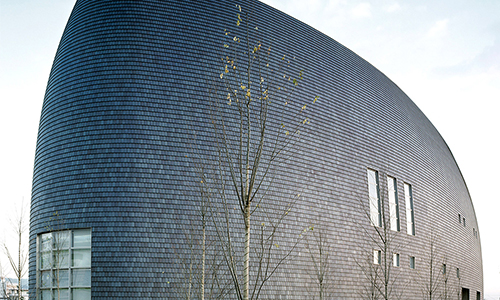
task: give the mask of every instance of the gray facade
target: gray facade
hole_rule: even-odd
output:
[[[43,285],[42,273],[54,272],[55,268],[40,269],[43,252],[41,238],[43,233],[65,231],[71,241],[67,248],[71,256],[88,250],[88,245],[78,239],[80,232],[91,231],[91,284],[67,286],[69,298],[77,299],[77,290],[91,289],[92,299],[179,299],[185,288],[184,262],[188,254],[189,228],[196,228],[198,203],[193,183],[200,181],[194,169],[193,155],[208,160],[214,156],[206,96],[212,79],[220,77],[220,48],[225,42],[224,30],[235,28],[236,4],[251,10],[263,42],[270,41],[278,59],[283,55],[295,58],[290,72],[304,71],[304,79],[294,96],[298,99],[320,98],[310,109],[310,125],[303,133],[297,151],[282,169],[277,171],[278,188],[301,194],[280,232],[282,248],[290,247],[297,241],[296,249],[265,286],[262,293],[264,299],[309,299],[316,294],[311,261],[302,232],[308,228],[323,232],[331,247],[330,299],[360,299],[370,283],[362,269],[373,265],[378,247],[369,241],[374,227],[370,223],[370,169],[378,174],[378,201],[386,205],[378,209],[390,214],[390,193],[387,175],[394,179],[399,208],[399,231],[389,230],[395,248],[389,254],[397,253],[400,265],[394,268],[395,289],[404,293],[403,299],[422,299],[423,282],[428,270],[431,237],[436,237],[437,271],[446,263],[449,293],[469,293],[472,300],[483,291],[482,263],[480,237],[474,209],[466,184],[449,148],[433,125],[410,99],[387,77],[359,56],[329,37],[283,13],[256,1],[106,1],[83,0],[76,3],[58,48],[48,83],[40,120],[33,181],[30,232],[30,299],[36,299],[43,289],[52,293],[57,289]],[[270,208],[280,208],[279,194],[270,196]],[[77,263],[68,262],[68,276],[81,270]],[[411,211],[404,193],[409,186],[411,190]],[[413,214],[413,232],[408,231],[409,211]],[[216,247],[212,244],[211,257],[217,257]],[[272,115],[272,122],[279,123],[280,115]],[[53,245],[47,254],[59,249]],[[255,219],[257,228],[262,216]]]

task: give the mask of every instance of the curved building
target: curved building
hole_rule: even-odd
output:
[[[275,169],[276,187],[271,186],[267,204],[274,210],[280,206],[279,189],[283,194],[301,192],[278,230],[271,265],[275,265],[283,254],[290,253],[262,288],[261,299],[311,299],[319,295],[318,275],[314,265],[321,246],[327,253],[324,293],[325,299],[362,299],[380,284],[387,263],[391,265],[391,296],[401,295],[405,299],[421,299],[429,280],[437,285],[437,295],[465,299],[481,299],[483,288],[481,246],[475,212],[465,182],[449,148],[433,125],[399,87],[373,66],[339,43],[298,20],[257,1],[241,1],[78,0],[69,19],[54,60],[41,113],[34,170],[31,209],[29,275],[31,299],[85,299],[177,299],[191,293],[193,299],[199,297],[200,259],[192,259],[200,252],[199,202],[195,186],[200,179],[194,155],[201,152],[205,161],[218,158],[210,123],[211,107],[207,99],[214,81],[225,75],[220,59],[226,41],[233,42],[231,31],[235,31],[240,5],[255,21],[251,28],[265,47],[272,42],[272,58],[287,62],[291,58],[289,74],[299,74],[303,68],[303,78],[292,96],[296,99],[320,99],[307,107],[309,124],[297,144],[298,148],[280,168]],[[223,258],[214,231],[217,219],[212,217],[207,228],[206,293],[213,292],[227,299],[237,299]],[[252,249],[257,249],[262,215],[254,219]],[[270,124],[293,120],[293,115],[270,113]],[[251,284],[257,275],[256,250],[252,254]],[[388,243],[380,243],[376,230],[388,238]],[[215,205],[211,214],[221,214],[220,206]],[[235,243],[235,253],[241,250],[241,244]]]

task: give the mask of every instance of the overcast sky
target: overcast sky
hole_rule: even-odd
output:
[[[394,81],[420,108],[436,127],[450,147],[469,187],[479,224],[483,253],[485,299],[500,299],[500,226],[498,221],[500,212],[499,174],[500,170],[500,103],[500,0],[429,0],[411,1],[377,0],[369,1],[347,0],[265,0],[266,3],[295,17],[335,39],[368,61]],[[29,202],[38,122],[47,81],[57,46],[74,3],[72,0],[0,0],[0,241],[8,235],[8,222],[16,203]]]

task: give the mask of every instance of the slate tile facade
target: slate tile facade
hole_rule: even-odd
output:
[[[304,70],[304,80],[296,95],[297,99],[311,99],[320,94],[320,99],[311,109],[311,125],[302,137],[300,147],[279,176],[292,178],[288,186],[300,187],[302,194],[286,224],[282,242],[289,247],[304,228],[311,226],[324,231],[333,248],[331,265],[332,299],[358,299],[367,281],[359,266],[373,249],[362,229],[371,230],[370,222],[363,211],[369,209],[367,168],[380,173],[380,194],[387,195],[386,175],[396,178],[399,203],[400,231],[392,233],[400,255],[398,288],[406,290],[405,299],[421,299],[421,280],[429,255],[429,237],[433,234],[439,237],[439,250],[450,273],[450,292],[465,287],[474,295],[483,290],[481,247],[479,229],[467,187],[450,150],[433,125],[398,86],[373,66],[339,43],[298,20],[257,1],[176,1],[78,0],[69,19],[54,60],[41,114],[33,178],[30,237],[30,300],[37,295],[36,237],[47,231],[47,225],[55,212],[64,220],[65,229],[92,228],[92,299],[174,299],[182,295],[182,271],[176,258],[186,253],[186,229],[197,216],[197,203],[194,199],[193,184],[198,179],[192,170],[193,147],[210,156],[211,150],[206,98],[209,78],[217,78],[219,71],[218,59],[226,28],[233,28],[237,4],[251,9],[264,41],[272,41],[275,54],[295,58],[292,71]],[[314,291],[310,260],[301,241],[292,257],[267,284],[263,292],[266,299],[309,299]],[[407,235],[404,183],[412,186],[415,235]],[[415,257],[415,269],[410,269],[410,257]],[[453,272],[460,269],[460,282]]]

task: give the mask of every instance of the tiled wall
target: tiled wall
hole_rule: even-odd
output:
[[[297,249],[263,288],[264,299],[309,299],[316,293],[311,275],[312,265],[305,244],[312,241],[298,235],[311,226],[324,233],[332,249],[330,278],[332,299],[358,299],[366,281],[360,266],[373,251],[367,232],[373,232],[365,213],[368,208],[367,168],[377,170],[381,177],[381,195],[387,195],[385,175],[397,178],[401,231],[392,234],[402,264],[394,273],[398,289],[406,292],[404,299],[421,299],[420,285],[428,260],[430,235],[437,236],[439,255],[446,258],[447,269],[451,272],[460,267],[460,284],[474,292],[482,290],[482,263],[480,242],[474,209],[460,171],[448,147],[431,123],[407,96],[389,79],[367,62],[337,42],[289,16],[256,1],[97,1],[77,1],[62,38],[49,79],[41,116],[34,171],[31,214],[30,275],[31,296],[35,296],[35,237],[44,231],[53,213],[57,212],[67,228],[92,228],[92,299],[176,299],[185,291],[185,275],[181,265],[189,251],[186,242],[199,224],[199,200],[194,187],[198,179],[195,166],[200,157],[206,160],[214,155],[209,122],[208,88],[222,70],[219,62],[222,46],[226,41],[224,30],[234,31],[238,3],[251,12],[264,46],[272,42],[273,55],[277,60],[283,55],[294,59],[288,72],[295,74],[304,69],[304,78],[295,94],[296,104],[307,103],[311,123],[303,133],[291,160],[276,172],[278,179],[270,194],[268,207],[278,209],[283,206],[283,195],[302,193],[280,232],[281,249],[289,247],[298,239]],[[412,185],[416,236],[407,235],[403,183]],[[452,272],[449,283],[453,291],[459,284]],[[416,257],[416,270],[409,269],[410,257]],[[458,222],[458,214],[466,218],[466,226]],[[210,240],[214,243],[214,232],[209,232]],[[311,106],[316,94],[321,98]],[[255,221],[264,218],[257,213]]]

